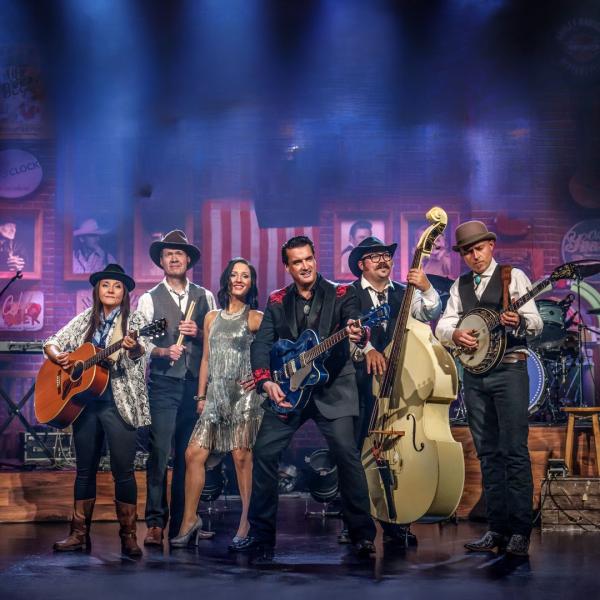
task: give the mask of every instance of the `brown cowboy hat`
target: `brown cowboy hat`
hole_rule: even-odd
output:
[[[374,252],[388,252],[393,256],[397,247],[397,243],[386,244],[378,238],[373,236],[369,236],[360,242],[357,246],[352,249],[348,258],[348,265],[352,273],[357,277],[361,277],[362,273],[358,263],[366,254]]]
[[[124,270],[120,265],[110,263],[103,270],[91,274],[89,278],[90,285],[95,286],[100,280],[107,279],[121,281],[130,293],[135,287],[135,281],[130,276],[126,274]]]
[[[455,236],[456,242],[452,249],[453,251],[460,252],[461,250],[478,242],[486,240],[496,240],[496,234],[488,230],[486,225],[483,222],[474,220],[463,223],[458,226],[455,231]]]
[[[174,230],[164,235],[160,241],[156,241],[152,243],[149,250],[149,254],[153,262],[160,267],[160,259],[161,253],[164,248],[171,248],[183,250],[190,258],[189,268],[193,267],[195,263],[199,260],[201,254],[199,248],[194,245],[189,243],[186,234],[180,230]]]

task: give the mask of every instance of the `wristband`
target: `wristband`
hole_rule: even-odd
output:
[[[205,401],[206,399],[206,395],[202,395],[198,396],[197,395],[193,397],[196,402]]]

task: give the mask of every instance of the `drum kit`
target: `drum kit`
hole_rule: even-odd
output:
[[[528,341],[527,358],[527,368],[529,376],[529,414],[532,421],[551,423],[565,420],[560,409],[564,406],[583,406],[588,401],[593,404],[594,398],[584,398],[583,379],[585,368],[593,369],[593,365],[587,356],[584,340],[590,339],[588,333],[600,334],[600,332],[584,324],[581,309],[581,297],[579,293],[577,309],[569,316],[569,310],[576,298],[575,294],[570,293],[562,300],[542,299],[535,301],[543,323],[543,329],[540,335]],[[466,422],[467,412],[460,389],[457,400],[453,403],[451,413],[451,422],[457,424]],[[600,272],[600,261],[579,261],[579,268],[577,283]],[[429,276],[433,286],[437,289],[441,296],[449,296],[449,280],[441,282],[435,277]],[[587,311],[587,315],[600,315],[600,308],[594,308]],[[462,368],[458,363],[459,379],[462,383]]]

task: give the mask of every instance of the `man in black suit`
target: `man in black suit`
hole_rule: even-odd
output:
[[[372,392],[373,374],[382,375],[386,368],[386,360],[383,353],[388,344],[392,341],[395,326],[406,288],[404,284],[392,281],[390,277],[393,265],[393,256],[397,247],[396,243],[387,245],[376,237],[368,237],[352,250],[348,260],[349,268],[358,279],[353,284],[359,298],[361,312],[365,312],[374,307],[386,302],[390,305],[391,314],[389,322],[373,330],[369,341],[364,348],[352,348],[352,354],[355,361],[357,383],[359,391],[359,413],[355,431],[358,448],[360,452],[367,434],[375,399]],[[424,322],[436,319],[440,316],[442,309],[439,294],[433,287],[422,269],[410,269],[407,275],[407,283],[414,284],[417,289],[412,301],[411,313],[414,318]],[[386,533],[401,541],[409,538],[414,544],[415,538],[404,529],[385,526]],[[338,538],[341,543],[347,543],[344,529]]]
[[[325,364],[329,374],[328,383],[314,389],[311,399],[303,409],[282,416],[271,408],[271,402],[284,407],[291,408],[278,384],[271,380],[269,352],[278,339],[296,340],[305,329],[314,329],[322,339],[347,326],[352,341],[359,344],[364,337],[364,331],[353,323],[360,313],[355,289],[351,286],[333,284],[318,274],[312,241],[304,236],[296,236],[282,246],[282,259],[293,280],[292,285],[271,293],[262,323],[251,348],[251,361],[258,392],[266,394],[270,401],[265,403],[265,413],[253,450],[253,484],[249,513],[250,535],[232,549],[240,551],[259,551],[269,558],[275,545],[278,486],[277,470],[280,454],[288,445],[293,435],[306,420],[313,419],[326,439],[338,469],[342,504],[348,523],[351,540],[359,556],[367,556],[374,551],[375,526],[371,518],[367,482],[354,439],[354,419],[358,414],[358,395],[354,369],[347,340],[335,346]]]

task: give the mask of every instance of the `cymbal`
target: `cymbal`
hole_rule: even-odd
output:
[[[591,315],[600,315],[600,308],[593,308],[589,310],[586,312]]]
[[[587,259],[585,260],[574,261],[569,263],[576,272],[579,279],[583,279],[594,276],[600,272],[600,261],[596,260]]]
[[[438,293],[443,294],[449,294],[450,289],[455,280],[449,278],[437,275],[426,275],[433,287]]]

